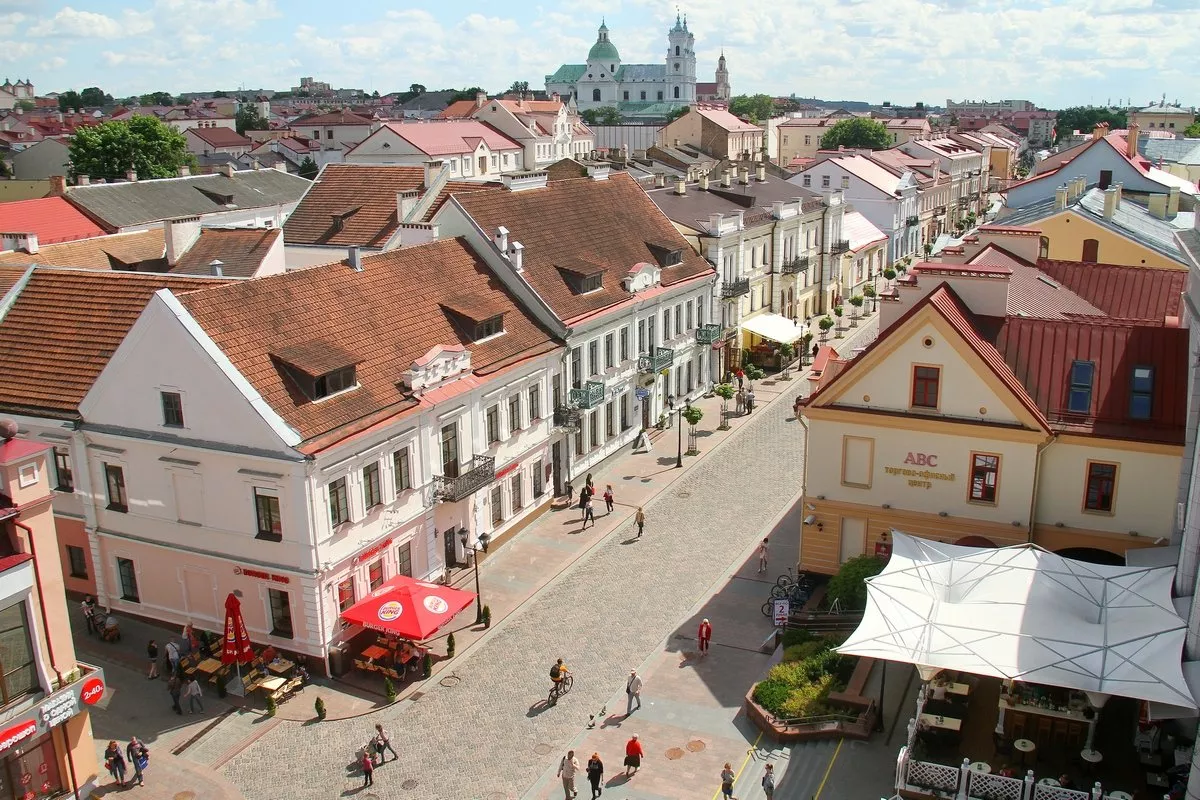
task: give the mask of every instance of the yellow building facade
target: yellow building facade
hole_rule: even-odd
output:
[[[1038,221],[1035,225],[1041,229],[1043,237],[1043,257],[1059,260],[1082,260],[1105,264],[1180,270],[1187,269],[1184,264],[1157,251],[1137,241],[1076,212],[1068,210]]]

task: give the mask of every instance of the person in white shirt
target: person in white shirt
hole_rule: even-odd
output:
[[[572,800],[578,795],[575,786],[575,779],[580,766],[575,754],[575,750],[569,750],[559,763],[558,776],[561,778],[565,794],[565,800]]]

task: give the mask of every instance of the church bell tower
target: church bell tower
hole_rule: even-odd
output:
[[[686,17],[682,17],[677,13],[675,25],[668,33],[668,51],[666,61],[667,89],[665,100],[670,103],[681,104],[694,103],[696,98],[696,60],[694,50],[694,36],[687,28]]]

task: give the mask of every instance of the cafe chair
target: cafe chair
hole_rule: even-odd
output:
[[[1008,756],[1012,756],[1013,752],[1012,742],[1006,738],[1001,734],[993,732],[994,755]]]

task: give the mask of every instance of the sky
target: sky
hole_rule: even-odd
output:
[[[340,87],[387,93],[418,83],[431,88],[478,86],[497,93],[519,79],[538,89],[561,63],[583,63],[603,16],[624,63],[660,63],[666,54],[666,34],[679,7],[696,37],[699,81],[712,81],[718,55],[725,50],[734,92],[939,105],[952,99],[1027,99],[1044,108],[1126,101],[1142,106],[1162,98],[1200,106],[1193,73],[1200,48],[1200,26],[1195,25],[1196,0],[839,0],[835,2],[674,0],[563,0],[559,3],[441,0],[437,2],[273,0],[0,0],[0,76],[31,79],[39,93],[97,85],[117,97],[160,90],[171,92],[265,88],[285,90],[307,75]]]

